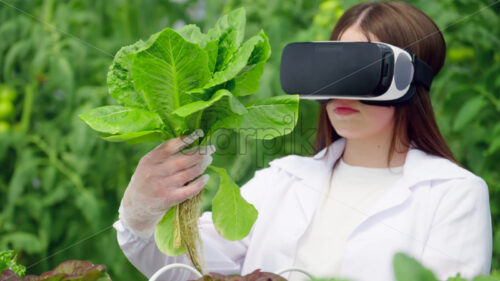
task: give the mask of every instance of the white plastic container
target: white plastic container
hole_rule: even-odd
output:
[[[195,273],[198,278],[201,278],[203,275],[194,268],[185,264],[176,263],[168,265],[167,265],[158,270],[149,280],[150,281],[156,281],[162,274],[171,269],[180,268],[182,268],[190,271],[194,273]],[[294,271],[303,273],[311,279],[314,279],[313,276],[306,271],[302,269],[298,268],[288,268],[276,272],[275,274],[280,275],[285,274],[283,273]]]

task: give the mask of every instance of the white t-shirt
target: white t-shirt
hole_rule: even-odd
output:
[[[388,168],[368,168],[348,165],[340,158],[333,172],[329,190],[324,195],[309,227],[299,241],[295,263],[294,267],[302,268],[317,278],[339,278],[340,269],[344,244],[356,226],[366,217],[369,210],[384,193],[402,176],[403,166]],[[289,281],[310,280],[304,274],[295,272],[290,275]]]

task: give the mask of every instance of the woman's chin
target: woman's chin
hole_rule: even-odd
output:
[[[364,135],[359,132],[354,131],[350,130],[336,130],[337,134],[343,138],[350,140],[357,140],[361,139],[366,138]]]

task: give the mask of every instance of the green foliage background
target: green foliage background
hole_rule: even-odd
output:
[[[24,1],[2,0],[0,4],[0,84],[16,90],[17,95],[10,95],[14,110],[0,122],[0,191],[0,250],[13,249],[19,254],[19,262],[27,266],[27,273],[39,273],[53,268],[62,261],[73,259],[87,260],[105,265],[114,280],[147,280],[126,259],[117,244],[116,234],[111,225],[117,218],[117,211],[123,193],[140,158],[158,143],[135,145],[104,142],[76,116],[92,108],[113,103],[106,86],[106,73],[117,50],[166,27],[179,27],[185,23],[195,23],[206,31],[221,14],[241,6],[247,9],[247,34],[256,34],[262,27],[269,36],[273,52],[262,78],[257,98],[284,94],[279,84],[279,67],[281,51],[288,42],[299,41],[327,40],[336,21],[346,9],[361,1],[347,0],[234,0],[230,1],[212,0],[141,1],[121,0]],[[464,0],[447,0],[433,1],[415,0],[410,2],[433,18],[445,35],[448,49],[446,64],[434,82],[431,93],[438,122],[443,133],[460,163],[486,180],[489,184],[491,208],[495,233],[493,268],[500,268],[500,172],[500,52],[500,3],[486,8],[496,1]],[[214,165],[226,167],[233,178],[241,185],[251,178],[255,170],[265,167],[271,159],[292,153],[306,155],[313,153],[318,103],[301,100],[299,122],[293,134],[271,141],[245,142],[235,136],[219,139]],[[204,196],[213,197],[215,186],[208,186]]]

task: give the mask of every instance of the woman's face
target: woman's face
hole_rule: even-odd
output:
[[[373,106],[364,104],[357,100],[337,99],[333,99],[328,102],[326,108],[329,119],[336,132],[342,137],[349,139],[364,139],[383,136],[392,136],[394,124],[394,107],[380,106]],[[355,27],[351,27],[344,31],[339,41],[347,41],[368,42],[367,38]],[[375,36],[372,41],[379,41]]]

